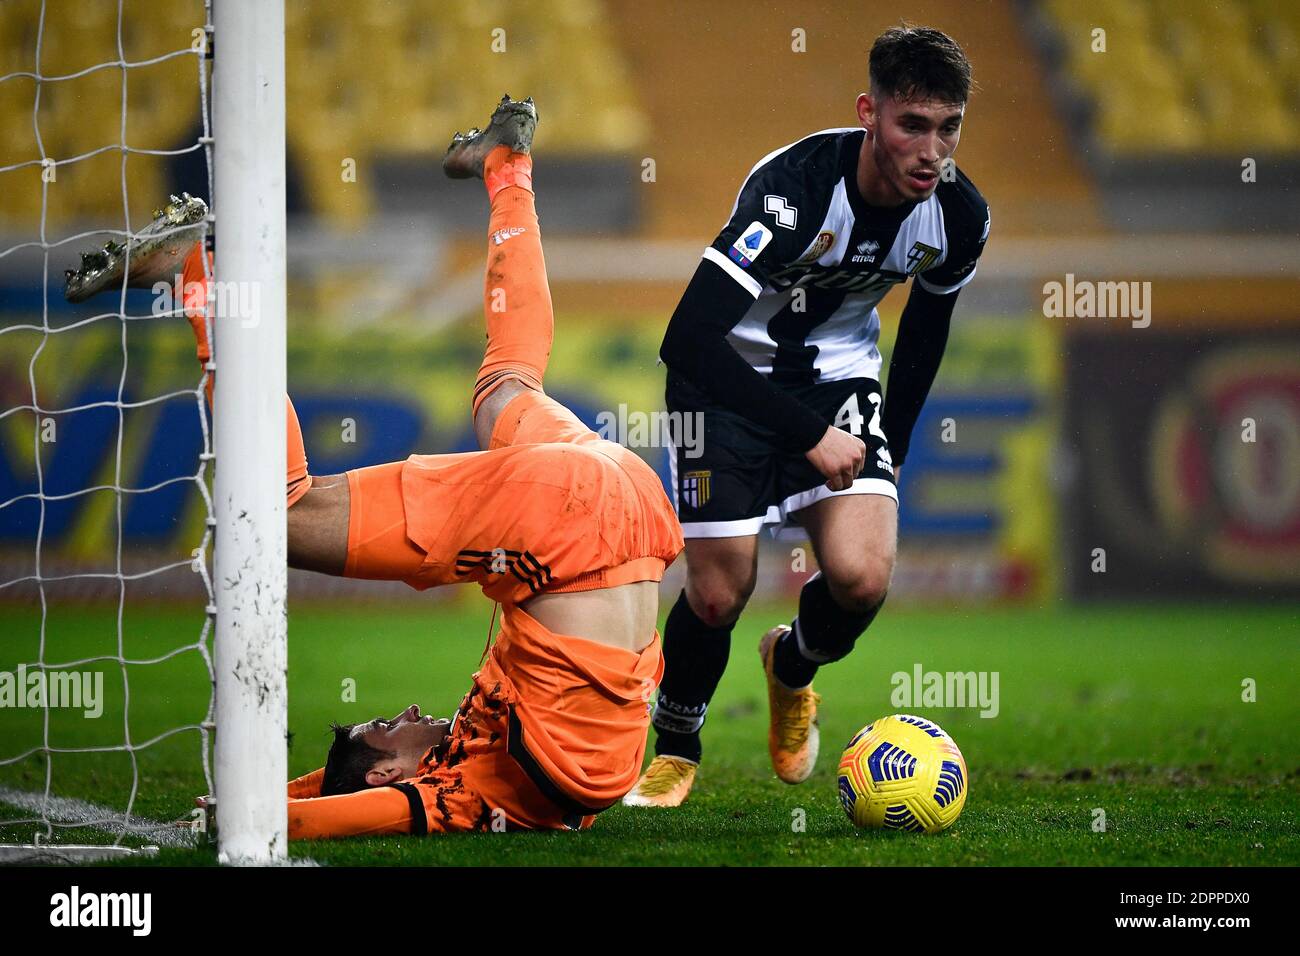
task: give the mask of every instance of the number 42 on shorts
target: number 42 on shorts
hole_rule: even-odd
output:
[[[860,410],[859,397],[857,392],[853,392],[840,407],[832,423],[836,428],[845,429],[855,436],[861,436],[863,424],[866,420]],[[888,440],[880,427],[880,417],[881,397],[874,393],[868,393],[868,399],[873,407],[873,413],[867,427],[870,434],[883,442]]]

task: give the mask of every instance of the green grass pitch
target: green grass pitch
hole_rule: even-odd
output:
[[[753,608],[743,617],[705,733],[705,759],[691,800],[677,812],[611,808],[590,832],[461,835],[294,843],[290,853],[332,865],[893,865],[1294,865],[1300,861],[1300,752],[1293,735],[1300,724],[1300,656],[1295,607],[1145,606],[1078,608],[1062,605],[1043,609],[885,610],[849,660],[823,670],[815,684],[823,696],[821,757],[813,779],[798,787],[783,785],[769,770],[765,746],[766,701],[755,645],[763,628],[786,617],[790,608]],[[323,763],[328,720],[362,720],[418,702],[426,712],[450,715],[467,689],[485,637],[489,608],[478,598],[413,607],[296,605],[290,610],[290,772],[303,773]],[[953,829],[937,836],[855,832],[838,805],[834,770],[841,747],[866,721],[901,709],[934,718],[957,739],[970,767],[971,787],[965,811]],[[207,701],[205,674],[198,655],[190,651],[161,664],[130,667],[130,722],[122,717],[120,667],[105,664],[106,711],[95,721],[57,711],[48,727],[52,747],[121,744],[127,729],[137,743],[201,718]],[[138,752],[140,779],[135,812],[152,819],[181,819],[202,787],[197,732],[187,730]],[[998,671],[1001,711],[989,720],[972,710],[892,706],[890,675],[919,663],[928,671]],[[52,792],[121,808],[129,795],[132,772],[127,754],[54,755]],[[47,661],[116,651],[115,611],[52,608],[46,630]],[[128,608],[124,628],[126,657],[149,657],[194,638],[202,622],[199,608]],[[35,656],[39,617],[32,611],[0,608],[0,671]],[[0,710],[0,760],[40,743],[44,731],[40,711]],[[0,767],[0,787],[41,791],[46,783],[44,756]],[[213,863],[213,850],[163,850],[158,863]],[[0,827],[0,842],[29,841],[33,827]],[[59,838],[104,843],[97,831],[75,830]],[[342,703],[343,681],[356,681],[356,703]],[[1242,701],[1245,678],[1256,681],[1257,702]],[[1105,812],[1106,831],[1094,831],[1097,808]]]

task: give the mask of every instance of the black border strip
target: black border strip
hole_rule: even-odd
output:
[[[508,705],[509,719],[507,749],[509,754],[544,795],[566,813],[563,823],[571,829],[579,829],[582,817],[598,814],[609,807],[594,808],[583,805],[566,794],[549,778],[525,745],[523,729],[514,705]]]
[[[421,836],[428,834],[428,822],[425,807],[416,786],[406,782],[398,782],[387,785],[406,795],[410,809],[411,817],[411,834]]]

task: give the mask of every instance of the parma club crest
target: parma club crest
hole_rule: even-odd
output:
[[[915,275],[928,269],[937,261],[941,254],[941,250],[921,242],[916,241],[907,255],[907,272],[908,276]]]
[[[681,479],[681,498],[691,509],[698,509],[704,506],[708,501],[710,494],[711,470],[687,471]]]

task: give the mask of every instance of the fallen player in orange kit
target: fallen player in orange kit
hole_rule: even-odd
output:
[[[290,839],[500,829],[579,829],[626,794],[637,781],[645,749],[651,697],[662,673],[661,641],[656,631],[659,580],[684,546],[675,515],[656,474],[633,452],[599,437],[541,389],[553,335],[553,318],[532,188],[530,147],[538,116],[530,99],[519,103],[504,96],[486,129],[455,136],[442,164],[452,178],[482,177],[491,203],[484,311],[488,342],[473,394],[473,421],[482,452],[419,456],[330,476],[309,476],[301,430],[288,402],[288,553],[290,566],[350,577],[402,581],[418,589],[473,582],[504,609],[501,630],[450,725],[424,717],[414,705],[394,718],[336,727],[325,767],[288,784]],[[197,335],[201,362],[210,358],[205,325],[205,264],[201,246],[195,244],[184,259],[185,310]],[[121,285],[123,266],[110,255],[69,276],[69,299]],[[203,204],[187,197],[164,210],[162,226],[198,221],[183,204]],[[148,286],[155,277],[134,267],[151,259],[133,249],[130,284]]]

